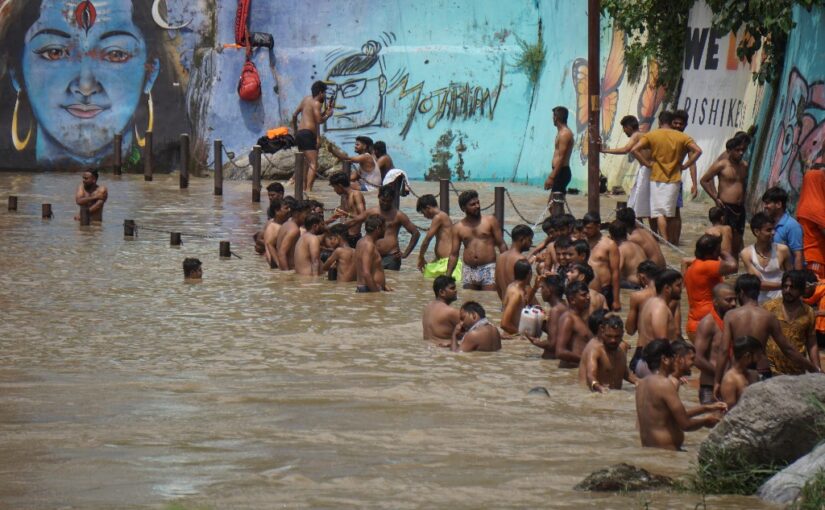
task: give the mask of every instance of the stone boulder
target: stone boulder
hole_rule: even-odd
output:
[[[605,492],[636,491],[664,489],[672,487],[674,482],[670,477],[652,474],[646,470],[624,463],[620,463],[594,472],[574,487],[575,490]]]
[[[734,455],[736,464],[760,466],[785,465],[795,461],[812,450],[821,439],[821,426],[825,424],[825,412],[813,401],[825,402],[825,374],[807,374],[798,376],[780,376],[749,386],[738,403],[712,431],[702,443],[699,450],[699,462],[702,467],[718,465],[721,459],[731,459]]]
[[[295,155],[298,151],[296,147],[279,151],[273,154],[262,154],[261,163],[261,180],[287,180],[293,176],[295,165]],[[231,180],[250,180],[252,176],[252,168],[249,162],[249,153],[247,152],[233,160],[225,163],[223,169],[225,178]],[[329,146],[335,144],[322,137],[322,146],[319,152],[318,169],[318,178],[322,178],[342,169],[342,163],[329,151]]]
[[[806,483],[821,471],[825,471],[825,443],[822,443],[810,453],[802,457],[792,464],[772,477],[760,487],[757,493],[759,497],[767,501],[782,504],[789,504],[795,500]]]

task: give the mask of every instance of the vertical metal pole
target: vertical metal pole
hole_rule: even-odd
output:
[[[42,218],[45,219],[51,219],[53,216],[52,209],[52,205],[49,203],[43,203],[42,206]]]
[[[179,183],[180,189],[184,189],[188,188],[189,180],[190,150],[189,135],[184,133],[180,135],[180,166]]]
[[[250,156],[252,167],[252,202],[256,203],[260,202],[261,188],[261,148],[259,145],[255,145]]]
[[[504,228],[504,205],[505,187],[495,187],[495,197],[494,216],[498,221],[503,231]]]
[[[118,176],[122,174],[122,134],[115,134],[113,142],[113,174]]]
[[[229,241],[220,241],[219,246],[219,256],[222,258],[231,258],[231,249]]]
[[[152,156],[153,144],[153,135],[151,131],[147,131],[145,134],[144,161],[144,181],[153,181],[153,160]]]
[[[177,232],[171,232],[170,235],[170,246],[180,246],[181,244],[181,233]]]
[[[600,196],[599,189],[599,170],[600,102],[601,87],[600,70],[600,0],[588,0],[588,92],[589,96],[588,107],[589,115],[588,119],[589,131],[588,164],[588,212],[600,213],[599,203]]]
[[[550,212],[551,216],[559,216],[564,214],[564,205],[565,195],[561,192],[553,192],[551,195],[551,205]]]
[[[305,155],[300,151],[295,154],[294,181],[294,197],[298,200],[303,200],[304,179],[305,161]]]
[[[223,177],[222,148],[222,139],[216,139],[213,144],[214,154],[214,196],[222,196]]]
[[[8,210],[11,211],[17,211],[18,205],[18,197],[16,196],[9,196],[8,199]]]
[[[124,222],[124,237],[133,238],[136,232],[136,224],[134,220],[126,219]]]
[[[80,226],[86,226],[90,225],[90,212],[88,206],[80,206]]]
[[[440,196],[439,205],[441,210],[449,215],[450,210],[450,181],[447,179],[440,179]]]

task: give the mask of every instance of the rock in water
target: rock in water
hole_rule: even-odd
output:
[[[792,464],[772,477],[760,487],[757,494],[764,500],[776,503],[788,504],[794,501],[799,494],[803,486],[820,471],[825,470],[825,442],[816,448],[810,453],[802,457]]]
[[[665,476],[655,475],[643,469],[624,463],[620,463],[592,473],[573,488],[576,490],[606,492],[633,491],[652,490],[673,487],[673,480]]]
[[[813,398],[825,403],[825,374],[807,374],[798,376],[780,376],[749,386],[734,409],[716,426],[702,443],[699,450],[699,463],[704,466],[713,465],[721,457],[735,455],[737,464],[761,466],[785,465],[794,461],[811,451],[820,439],[816,425],[817,420],[825,420],[825,413],[813,403]]]
[[[528,395],[531,396],[540,396],[549,397],[550,395],[548,390],[544,387],[534,387],[528,391]]]

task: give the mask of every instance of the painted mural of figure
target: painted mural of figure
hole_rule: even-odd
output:
[[[337,58],[331,66],[325,81],[329,85],[328,95],[334,98],[335,112],[333,116],[326,124],[325,129],[331,131],[360,129],[371,126],[381,127],[383,119],[387,81],[383,59],[379,54],[382,48],[379,42],[371,40],[362,45],[360,52],[350,54]]]
[[[20,163],[66,167],[97,166],[104,164],[113,152],[113,136],[120,133],[123,138],[123,152],[128,159],[131,149],[144,146],[144,133],[151,128],[158,142],[156,154],[165,150],[162,146],[164,140],[174,140],[181,129],[174,120],[161,117],[181,108],[180,94],[171,83],[179,81],[174,75],[174,67],[167,61],[153,16],[151,3],[126,0],[95,1],[91,0],[5,0],[0,8],[0,76],[10,85],[0,97],[9,98],[2,106],[2,125],[11,125],[13,148],[21,154]],[[173,119],[184,119],[179,110]]]

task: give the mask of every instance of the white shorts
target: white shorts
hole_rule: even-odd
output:
[[[650,169],[641,165],[637,173],[636,179],[630,193],[627,205],[634,210],[637,218],[645,218],[650,217]]]
[[[677,204],[681,189],[681,182],[670,183],[650,181],[650,196],[651,218],[661,217],[672,218],[676,216]]]

